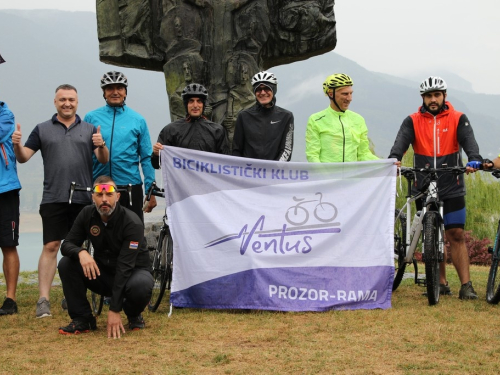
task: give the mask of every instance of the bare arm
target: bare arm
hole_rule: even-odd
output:
[[[496,158],[492,161],[493,163],[493,167],[499,169],[500,167],[500,156]]]
[[[106,164],[109,160],[109,151],[103,140],[102,135],[100,132],[100,124],[97,128],[97,132],[92,135],[92,139],[93,143],[96,148],[94,151],[96,157],[98,161],[102,164]]]
[[[28,161],[36,152],[28,147],[22,146],[21,141],[22,136],[21,129],[21,125],[17,123],[17,127],[12,136],[12,140],[17,161],[20,163],[24,163]]]

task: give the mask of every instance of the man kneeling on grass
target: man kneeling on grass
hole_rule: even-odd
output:
[[[60,328],[59,333],[68,335],[88,332],[96,329],[96,321],[87,298],[87,289],[111,298],[107,322],[107,330],[108,338],[120,338],[121,332],[125,332],[120,313],[122,309],[127,316],[129,328],[135,330],[144,328],[145,324],[141,314],[150,300],[154,281],[150,271],[150,259],[144,237],[144,229],[141,219],[132,211],[120,206],[118,200],[120,195],[113,180],[107,176],[100,176],[94,181],[92,199],[94,204],[84,208],[77,217],[61,248],[62,257],[58,266],[59,273],[68,307],[68,312],[72,320],[69,325]],[[81,246],[88,238],[94,249],[93,257]]]

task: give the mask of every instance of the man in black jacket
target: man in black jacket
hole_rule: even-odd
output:
[[[292,112],[275,105],[276,101],[277,83],[277,79],[273,73],[267,71],[263,71],[254,75],[251,81],[257,103],[253,106],[240,112],[236,121],[235,129],[232,146],[232,155],[265,160],[290,161],[292,155],[293,143],[294,119]]]
[[[186,109],[187,117],[174,121],[163,128],[158,137],[157,143],[153,145],[153,153],[151,157],[153,168],[160,169],[159,151],[163,149],[163,145],[217,153],[222,154],[229,154],[229,148],[225,128],[221,125],[208,120],[203,115],[208,97],[208,92],[205,87],[197,83],[193,83],[185,87],[181,95]]]
[[[128,318],[129,328],[133,330],[142,329],[145,325],[141,314],[150,300],[154,281],[150,271],[150,260],[144,237],[144,231],[142,221],[135,213],[120,206],[118,201],[120,195],[113,180],[107,176],[100,176],[94,181],[92,197],[94,205],[86,206],[77,217],[61,248],[62,258],[58,264],[59,273],[68,307],[68,312],[72,320],[68,326],[60,327],[59,333],[68,335],[88,332],[96,329],[96,321],[86,296],[88,289],[105,296],[111,296],[107,325],[108,338],[120,338],[121,332],[125,333],[120,314],[122,308]],[[94,249],[93,257],[81,246],[86,239],[89,239]]]

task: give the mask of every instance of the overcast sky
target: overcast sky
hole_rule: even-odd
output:
[[[385,0],[381,1],[369,0],[336,0],[335,9],[337,22],[338,42],[335,52],[358,63],[369,70],[401,76],[425,76],[437,71],[449,71],[457,74],[472,83],[474,90],[479,93],[500,94],[500,44],[498,40],[500,33],[500,0]],[[0,9],[55,9],[75,11],[95,11],[95,0],[0,0]]]

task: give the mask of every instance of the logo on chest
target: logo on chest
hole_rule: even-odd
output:
[[[95,225],[93,225],[90,229],[90,234],[94,236],[98,236],[100,234],[100,230],[99,226]]]

